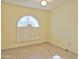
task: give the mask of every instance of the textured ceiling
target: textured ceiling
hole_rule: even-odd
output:
[[[40,2],[42,0],[2,0],[2,3],[5,3],[17,5],[21,6],[34,8],[46,10],[50,10],[57,7],[58,6],[66,2],[66,1],[70,1],[68,0],[48,0],[48,3],[46,7],[44,8],[45,7],[41,7]]]

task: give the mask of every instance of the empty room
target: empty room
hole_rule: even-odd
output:
[[[79,59],[77,58],[78,52],[78,46],[77,48],[78,40],[77,36],[78,34],[77,27],[78,21],[77,17],[78,9],[78,5],[77,7],[78,1],[76,0],[2,0],[1,3],[1,59]]]

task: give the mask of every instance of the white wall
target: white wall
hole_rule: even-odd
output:
[[[50,22],[50,42],[57,45],[61,47],[69,50],[73,52],[77,53],[77,0],[72,0],[74,1],[69,1],[55,9],[50,12],[51,13],[50,18],[51,19]]]

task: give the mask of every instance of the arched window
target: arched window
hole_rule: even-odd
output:
[[[40,37],[39,32],[40,34],[39,29],[39,22],[37,21],[38,20],[31,16],[24,16],[20,18],[17,23],[17,40],[21,41],[25,41],[30,40],[39,39],[39,35]],[[31,25],[31,27],[29,26],[27,25]]]
[[[33,27],[39,27],[39,23],[38,22],[34,17],[30,16],[24,16],[18,21],[17,26],[18,27],[27,27],[29,24]]]

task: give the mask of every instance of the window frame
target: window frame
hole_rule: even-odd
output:
[[[22,40],[20,40],[18,41],[17,38],[17,31],[22,28],[23,30],[27,28],[25,27],[17,27],[17,25],[20,19],[25,16],[28,16],[34,17],[37,22],[38,22],[39,26],[39,27],[32,27],[31,25],[32,28],[39,29],[39,39],[40,37],[40,26],[41,27],[39,18],[35,17],[37,16],[28,15],[24,15],[24,16],[22,16],[16,20],[16,26],[15,24],[16,28],[15,30],[16,32],[16,37],[15,42],[21,42],[20,41],[22,42]],[[27,41],[28,40],[23,40],[23,41]],[[23,35],[24,35],[24,34],[23,33]],[[36,39],[35,38],[35,40],[36,40]]]
[[[32,24],[31,27],[34,28],[40,28],[40,23],[39,19],[37,19],[37,17],[30,15],[23,15],[25,16],[21,16],[18,20],[17,18],[16,27],[17,28],[26,28],[28,26],[24,27],[17,27],[18,23],[21,19],[23,17],[28,16],[32,17],[38,22],[39,26],[39,27],[32,27]]]

